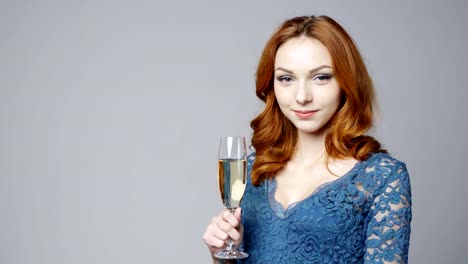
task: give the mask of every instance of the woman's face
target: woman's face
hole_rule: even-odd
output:
[[[308,37],[297,37],[289,40],[282,44],[277,51],[275,62],[274,90],[277,101],[282,112],[295,126],[299,132],[312,133],[316,134],[321,133],[322,129],[333,116],[336,112],[340,103],[340,89],[334,75],[332,67],[332,59],[326,47],[318,40]]]

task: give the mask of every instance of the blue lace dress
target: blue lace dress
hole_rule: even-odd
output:
[[[347,263],[407,263],[410,232],[411,212],[411,193],[409,177],[405,164],[383,153],[374,153],[367,160],[359,162],[345,175],[319,187],[316,191],[303,200],[293,204],[285,210],[274,198],[276,183],[274,179],[267,180],[257,187],[252,185],[250,179],[250,171],[255,158],[254,154],[249,155],[248,168],[249,175],[243,200],[241,204],[244,229],[243,248],[251,256],[237,263]]]

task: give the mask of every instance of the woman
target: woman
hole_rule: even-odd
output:
[[[203,238],[212,254],[225,247],[225,241],[230,238],[242,243],[244,250],[251,255],[240,263],[407,263],[411,216],[411,189],[405,164],[388,155],[377,140],[365,134],[372,125],[374,93],[372,83],[358,49],[344,29],[331,18],[325,16],[295,17],[285,22],[266,44],[257,69],[256,94],[265,104],[265,109],[250,123],[253,130],[252,144],[256,151],[249,156],[248,165],[249,178],[241,207],[233,214],[223,211],[209,223]],[[226,263],[214,258],[214,263]]]

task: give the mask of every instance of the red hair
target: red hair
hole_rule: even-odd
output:
[[[339,109],[327,125],[327,132],[325,143],[327,157],[338,158],[352,157],[358,160],[364,160],[373,152],[386,152],[377,140],[369,136],[364,135],[373,125],[373,106],[375,98],[372,81],[357,47],[350,36],[336,21],[326,16],[304,16],[290,19],[284,22],[268,41],[263,51],[257,68],[256,79],[256,94],[265,104],[265,109],[250,123],[253,130],[252,144],[256,152],[256,159],[252,168],[252,181],[254,185],[259,185],[263,180],[273,177],[278,171],[284,167],[292,155],[297,141],[297,129],[282,113],[275,98],[273,86],[274,80],[274,64],[276,53],[279,47],[289,39],[305,36],[319,40],[328,50],[332,58],[334,75],[342,92],[342,99]]]

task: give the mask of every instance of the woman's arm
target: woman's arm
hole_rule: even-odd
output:
[[[365,255],[365,263],[407,263],[410,234],[411,229],[410,224],[412,216],[411,209],[411,190],[408,172],[404,164],[397,167],[391,176],[386,180],[387,184],[383,188],[381,193],[375,197],[369,213],[372,217],[368,224]]]

